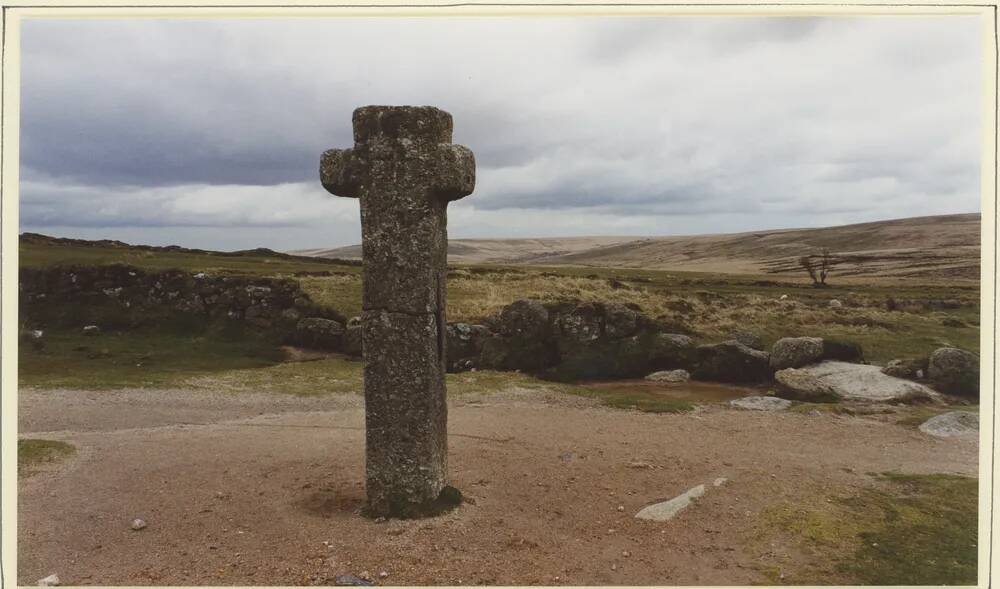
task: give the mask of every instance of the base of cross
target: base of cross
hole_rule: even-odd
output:
[[[416,519],[437,516],[452,510],[463,502],[463,495],[457,488],[450,486],[445,486],[436,499],[420,503],[414,503],[402,497],[397,498],[389,497],[383,504],[378,506],[368,505],[362,509],[362,515],[373,519],[387,517],[402,519]]]

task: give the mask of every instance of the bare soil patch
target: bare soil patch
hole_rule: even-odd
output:
[[[792,579],[805,558],[793,546],[760,540],[753,533],[764,510],[861,492],[879,484],[872,472],[976,474],[978,449],[975,440],[939,440],[895,423],[855,416],[737,411],[713,404],[691,413],[650,414],[599,407],[589,399],[522,390],[464,398],[451,405],[449,434],[451,480],[470,500],[453,512],[429,520],[377,522],[357,515],[363,501],[364,415],[360,396],[311,397],[217,394],[194,391],[56,391],[22,390],[19,415],[21,436],[72,442],[78,452],[52,468],[18,481],[18,581],[26,586],[57,572],[64,584],[185,585],[332,584],[336,574],[368,575],[381,585],[491,584],[710,585],[764,583],[775,565]],[[656,523],[634,519],[639,509],[719,477],[728,479],[670,522]],[[136,532],[128,524],[139,517],[149,525]]]

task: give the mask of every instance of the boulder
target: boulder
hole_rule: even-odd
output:
[[[696,367],[692,374],[695,379],[726,382],[748,383],[764,381],[770,378],[772,372],[769,365],[769,353],[756,350],[734,340],[730,340],[720,343],[703,345],[696,347]]]
[[[881,369],[884,374],[898,378],[914,380],[922,377],[926,372],[927,362],[927,358],[921,359],[895,359],[888,362],[886,366]]]
[[[683,369],[674,369],[676,370],[660,371],[649,374],[645,378],[645,380],[668,383],[684,383],[690,381],[690,375],[688,371]]]
[[[484,342],[489,336],[489,331],[485,326],[460,323],[449,323],[446,328],[446,341],[447,345],[446,356],[448,370],[453,372],[469,369],[475,367],[482,351]]]
[[[696,345],[690,337],[681,334],[663,333],[656,333],[650,338],[649,353],[649,367],[654,370],[663,370],[683,368],[688,370],[694,366],[697,356]]]
[[[779,339],[772,347],[770,358],[770,366],[775,370],[780,370],[788,368],[796,368],[817,362],[823,355],[823,340],[815,337],[791,337]]]
[[[780,396],[800,400],[822,402],[849,400],[848,401],[906,403],[939,401],[939,395],[929,388],[920,384],[886,375],[879,367],[835,361],[824,361],[818,364],[801,368],[791,368],[778,371],[774,376]]]
[[[791,405],[791,401],[777,397],[769,396],[749,396],[729,401],[730,405],[737,408],[749,410],[766,411],[775,411],[787,409]]]
[[[514,302],[502,309],[496,321],[498,331],[500,335],[511,337],[538,338],[546,337],[549,332],[549,312],[541,302],[536,300],[523,299]]]
[[[606,339],[595,340],[584,345],[566,345],[565,340],[560,340],[558,363],[541,375],[546,378],[559,381],[566,381],[609,378],[630,378],[643,376],[651,370],[649,361],[651,344],[654,334],[648,333],[621,339],[610,340]]]
[[[822,359],[827,360],[837,360],[847,362],[860,363],[864,361],[863,352],[861,346],[857,343],[845,340],[823,338],[822,343],[823,346]]]
[[[505,307],[490,321],[497,333],[489,337],[484,337],[480,354],[477,362],[480,367],[505,370],[517,370],[536,371],[550,367],[558,361],[559,355],[553,337],[550,312],[540,301],[524,299],[516,301]]]
[[[932,417],[919,426],[920,431],[937,437],[978,436],[979,428],[979,415],[973,412],[961,411],[953,411]]]
[[[946,347],[935,350],[928,359],[927,377],[934,383],[935,388],[943,392],[978,399],[979,395],[979,356],[954,347]]]
[[[567,312],[557,314],[555,322],[558,337],[563,347],[572,346],[576,344],[586,344],[598,340],[604,334],[605,310],[601,305],[590,303],[577,305]]]
[[[291,339],[298,345],[314,348],[332,350],[342,350],[345,326],[337,321],[316,317],[309,317],[300,320],[296,325]]]
[[[737,341],[751,348],[759,350],[764,350],[763,339],[757,333],[747,330],[739,329],[731,332],[729,339]]]
[[[360,317],[353,317],[347,321],[343,338],[342,351],[346,354],[353,356],[362,356],[362,326]]]
[[[640,318],[639,313],[625,305],[614,303],[604,305],[604,336],[610,339],[615,339],[629,337],[633,335],[638,331]]]

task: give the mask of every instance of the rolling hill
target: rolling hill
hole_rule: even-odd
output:
[[[978,279],[980,275],[980,213],[908,218],[821,228],[769,230],[740,233],[661,237],[590,237],[515,239],[452,239],[449,244],[449,261],[458,264],[520,264],[588,266],[698,271],[746,274],[797,274],[803,272],[798,265],[799,257],[828,249],[836,262],[835,275],[917,277],[940,277]],[[356,245],[341,248],[300,250],[292,253],[308,256],[351,259],[361,257],[361,247]]]

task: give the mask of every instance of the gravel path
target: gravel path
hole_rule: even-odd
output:
[[[56,391],[22,390],[18,414],[22,436],[64,440],[79,447],[75,457],[19,481],[18,580],[25,586],[56,572],[64,584],[186,585],[331,584],[334,575],[367,573],[381,584],[598,584],[602,585],[749,584],[763,580],[762,566],[792,558],[780,548],[755,545],[745,534],[760,509],[781,502],[799,502],[850,493],[874,483],[868,472],[977,474],[976,440],[938,439],[904,427],[856,417],[741,411],[718,405],[696,413],[657,415],[595,407],[590,400],[520,391],[462,399],[450,408],[450,469],[452,481],[472,500],[450,514],[430,520],[375,522],[356,515],[363,501],[363,408],[360,396],[315,397],[218,394],[182,390]],[[671,521],[659,523],[632,518],[641,508],[717,478],[728,478]],[[128,524],[137,517],[147,521],[147,528],[134,532]]]

